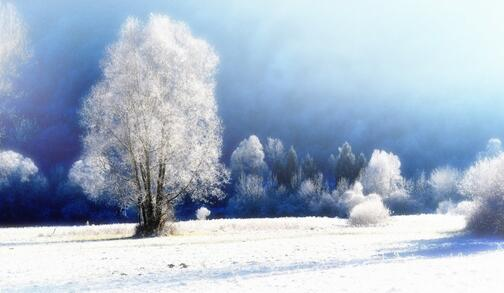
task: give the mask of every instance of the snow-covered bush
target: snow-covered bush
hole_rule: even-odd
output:
[[[385,207],[382,200],[380,196],[376,194],[371,194],[366,197],[364,201],[356,205],[350,212],[349,220],[350,224],[357,226],[361,226],[374,225],[379,224],[384,222],[388,219],[390,214],[389,210]]]
[[[250,137],[241,141],[237,148],[233,152],[231,156],[231,169],[234,176],[238,177],[242,174],[250,174],[261,175],[267,167],[264,160],[265,156],[262,145],[258,137],[252,134]]]
[[[210,216],[211,212],[205,207],[200,207],[196,212],[196,216],[197,220],[205,220]]]
[[[436,211],[439,214],[450,214],[468,216],[472,213],[474,206],[474,202],[472,201],[462,201],[457,203],[450,200],[446,200],[439,203],[438,207]]]
[[[362,184],[358,181],[356,181],[352,187],[348,190],[343,193],[339,200],[339,204],[341,209],[346,216],[348,216],[353,208],[359,204],[365,201],[366,199],[363,192],[363,188]]]
[[[504,235],[504,154],[501,154],[496,157],[490,158],[484,158],[478,161],[465,172],[464,176],[459,185],[461,193],[474,201],[474,208],[468,219],[468,229],[477,232]]]

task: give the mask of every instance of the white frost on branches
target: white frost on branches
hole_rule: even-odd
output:
[[[75,162],[69,172],[69,177],[70,181],[82,187],[85,193],[89,194],[92,197],[96,197],[105,191],[107,187],[107,173],[110,172],[110,167],[106,158],[102,156],[88,156]]]
[[[119,201],[129,205],[134,204],[146,212],[146,221],[151,219],[151,213],[162,218],[169,213],[164,209],[169,209],[186,194],[194,199],[204,201],[211,196],[222,197],[221,186],[227,179],[227,172],[220,162],[222,143],[222,129],[214,94],[216,69],[219,60],[212,47],[205,41],[194,37],[186,25],[161,15],[151,15],[146,24],[135,18],[128,18],[121,28],[118,41],[108,48],[106,57],[102,61],[103,77],[95,87],[85,101],[82,111],[82,121],[86,128],[84,140],[85,150],[83,162],[76,165],[77,170],[94,169],[93,158],[106,158],[107,162],[101,170],[106,191],[116,196]],[[102,188],[83,187],[91,193],[103,192]],[[93,185],[92,180],[76,179],[86,185]],[[81,177],[85,177],[81,172],[76,172]]]
[[[504,201],[504,154],[502,154],[497,157],[491,159],[487,158],[478,161],[466,171],[463,178],[460,183],[460,190],[462,194],[473,199],[479,199],[488,198],[496,196],[502,197]]]

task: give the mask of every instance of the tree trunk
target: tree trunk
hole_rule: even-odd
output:
[[[139,213],[140,215],[139,220],[140,220],[137,231],[137,236],[144,237],[157,236],[162,234],[164,228],[166,223],[174,221],[174,210],[171,204],[166,205],[163,207],[155,207],[151,204],[144,204],[146,203],[140,205]],[[156,213],[155,210],[161,211]]]

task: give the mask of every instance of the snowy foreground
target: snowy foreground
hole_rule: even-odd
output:
[[[131,291],[141,289],[146,292],[403,292],[500,292],[504,286],[504,240],[497,238],[480,238],[462,233],[465,219],[457,216],[422,215],[392,217],[387,224],[378,227],[358,228],[348,226],[346,219],[304,218],[193,221],[175,224],[175,236],[145,239],[130,239],[134,225],[121,225],[8,229],[0,229],[0,291]]]

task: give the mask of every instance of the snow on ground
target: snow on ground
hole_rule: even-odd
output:
[[[482,238],[463,233],[464,219],[459,216],[435,215],[393,216],[386,224],[375,227],[351,227],[344,219],[321,218],[292,218],[270,219],[192,221],[174,224],[174,236],[143,239],[130,238],[135,227],[131,224],[72,227],[10,228],[0,229],[0,292],[21,291],[59,292],[78,291],[131,291],[140,289],[146,292],[500,292],[503,286],[504,240],[497,238]]]

